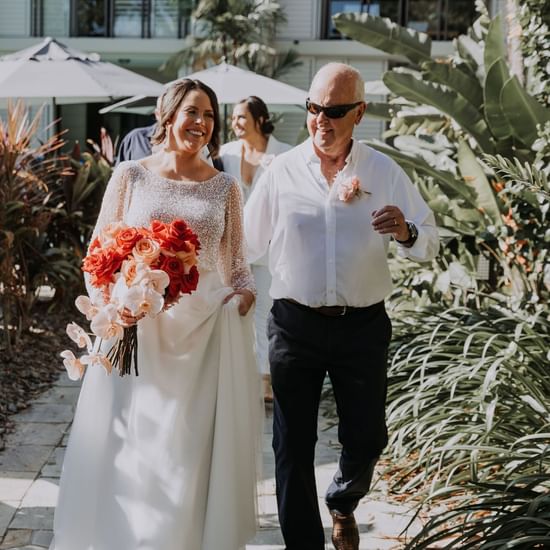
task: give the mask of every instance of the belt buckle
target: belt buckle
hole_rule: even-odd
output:
[[[345,315],[347,310],[347,306],[345,305],[344,304],[342,312],[338,315],[340,316],[344,316]]]

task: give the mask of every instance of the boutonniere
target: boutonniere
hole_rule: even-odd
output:
[[[353,176],[341,180],[338,185],[338,197],[341,201],[346,202],[350,202],[354,199],[362,196],[362,194],[370,195],[370,192],[362,189],[360,185],[360,181],[357,176]]]

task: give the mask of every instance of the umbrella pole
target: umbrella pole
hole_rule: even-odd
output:
[[[228,136],[227,119],[228,114],[227,103],[224,103],[223,116],[223,138],[225,144],[227,141]]]
[[[59,110],[58,106],[56,102],[55,96],[53,96],[52,99],[52,120],[55,124],[53,130],[54,130],[54,134],[58,134],[61,130],[61,128],[58,114]]]

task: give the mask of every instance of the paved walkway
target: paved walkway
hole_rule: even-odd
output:
[[[67,437],[79,391],[79,385],[62,376],[55,386],[36,399],[28,409],[13,417],[17,429],[7,438],[5,451],[0,452],[0,549],[36,550],[48,548],[52,535],[52,523],[58,488],[58,484]],[[361,534],[360,550],[386,550],[403,548],[403,543],[398,537],[410,520],[407,510],[395,504],[389,503],[379,488],[362,502],[356,514]],[[264,477],[259,486],[260,525],[255,539],[247,546],[247,550],[284,550],[284,545],[278,527],[275,498],[274,465],[271,449],[271,420],[269,412],[265,424],[264,447]],[[327,429],[326,424],[321,426],[316,468],[319,494],[323,494],[336,467],[336,428]],[[321,508],[328,541],[330,540],[330,517],[321,502]],[[419,527],[414,523],[408,534],[413,534]],[[327,543],[326,549],[333,547]]]

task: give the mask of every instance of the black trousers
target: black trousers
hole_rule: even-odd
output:
[[[357,309],[338,317],[327,317],[307,307],[285,300],[275,300],[268,321],[269,356],[274,397],[273,445],[276,464],[276,482],[279,519],[287,550],[324,550],[324,536],[317,499],[314,464],[319,402],[324,378],[328,372],[333,387],[339,420],[338,435],[342,448],[338,470],[325,496],[328,508],[345,514],[351,513],[369,489],[375,463],[387,443],[387,432],[385,420],[385,406],[387,387],[387,351],[391,333],[391,324],[382,302],[366,308]]]

